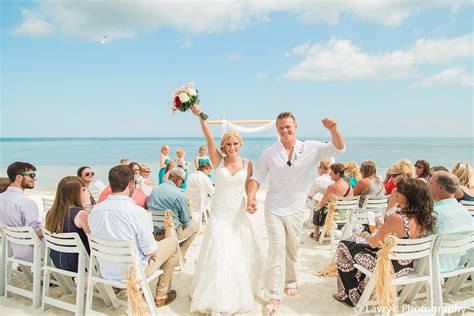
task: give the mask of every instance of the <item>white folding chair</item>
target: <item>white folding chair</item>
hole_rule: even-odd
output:
[[[435,236],[431,236],[417,239],[398,239],[398,244],[392,248],[392,254],[388,255],[391,260],[415,260],[414,265],[414,271],[401,277],[396,277],[392,280],[392,284],[396,286],[403,286],[410,290],[400,292],[401,293],[398,297],[399,304],[403,304],[407,299],[410,293],[411,285],[425,285],[427,288],[427,293],[428,305],[433,309],[433,300],[432,271],[431,252],[434,244]],[[373,305],[373,302],[369,300],[375,287],[375,280],[373,277],[373,272],[358,264],[353,265],[369,279],[357,305],[354,309],[357,312],[362,312],[367,305]]]
[[[358,208],[360,196],[356,196],[352,197],[337,197],[335,207],[333,226],[332,228],[328,228],[327,225],[324,226],[321,234],[319,238],[319,242],[321,245],[326,238],[326,233],[330,233],[331,250],[335,250],[335,232],[338,231],[337,228],[338,225],[345,225],[349,216],[350,216],[352,210]],[[326,221],[328,220],[326,217]],[[331,231],[328,230],[331,229]],[[342,237],[342,231],[341,234]]]
[[[347,222],[342,231],[342,235],[341,240],[349,237],[352,233],[352,229],[356,227],[369,224],[368,212],[372,212],[377,217],[383,219],[384,217],[385,210],[376,208],[377,209],[361,209],[357,208],[352,211]]]
[[[466,201],[464,200],[460,202],[460,204],[467,208],[471,216],[474,216],[474,201]]]
[[[185,194],[187,198],[191,201],[191,209],[192,214],[198,214],[197,220],[200,229],[204,221],[207,225],[208,219],[208,209],[209,205],[208,200],[211,200],[206,196],[205,192],[196,187],[187,187]]]
[[[84,315],[84,309],[85,286],[86,274],[86,269],[89,264],[89,256],[78,234],[76,233],[70,233],[54,234],[43,228],[43,232],[45,241],[45,261],[44,265],[42,309],[44,312],[47,308],[47,304],[54,306],[73,312],[77,315]],[[78,272],[72,272],[55,267],[50,257],[51,249],[63,253],[74,254],[78,254]],[[52,273],[61,285],[65,293],[75,293],[76,297],[75,304],[68,303],[62,300],[49,296],[51,274]],[[75,284],[72,278],[76,278],[77,288]]]
[[[111,287],[119,288],[123,289],[127,288],[127,284],[124,282],[105,279],[100,272],[100,261],[119,264],[133,265],[135,269],[138,284],[144,296],[150,315],[158,315],[153,295],[149,283],[158,278],[164,272],[161,270],[156,270],[151,276],[146,277],[140,258],[138,257],[134,241],[108,241],[99,239],[89,234],[89,245],[91,250],[89,264],[89,275],[87,283],[86,314],[92,313],[97,314],[102,314],[93,309],[93,302],[94,286],[99,289],[99,285],[106,286],[107,291],[112,291],[113,296],[112,304],[115,310],[123,306],[129,306],[127,301],[118,300],[113,293]]]
[[[52,206],[54,202],[54,197],[42,197],[43,207],[43,211],[40,216],[41,217],[41,221],[44,225],[45,221],[46,215],[49,210]]]
[[[14,227],[3,226],[3,231],[6,242],[5,246],[7,250],[5,260],[5,294],[7,298],[13,293],[32,299],[33,303],[33,308],[39,308],[41,305],[41,269],[42,261],[43,245],[36,233],[30,226]],[[31,275],[28,279],[32,279],[33,286],[31,291],[18,287],[12,284],[13,266],[14,263],[19,264],[26,276]],[[29,262],[15,258],[13,255],[11,248],[11,244],[14,244],[32,247],[33,255],[33,262]],[[31,266],[32,275],[28,270]]]
[[[165,230],[165,222],[167,218],[166,215],[167,211],[173,212],[171,210],[163,211],[161,211],[151,210],[153,225],[154,229],[163,230]],[[177,234],[176,230],[174,226],[174,223],[171,218],[171,222],[173,222],[171,229],[171,236],[176,239],[178,243],[177,247],[178,255],[178,259],[181,270],[183,272],[185,268],[184,263],[184,258],[181,251],[180,244],[181,243],[187,240],[188,238],[183,239],[179,240]]]
[[[4,296],[5,294],[5,273],[6,275],[5,268],[6,246],[6,240],[4,237],[3,229],[3,225],[0,224],[0,296]]]
[[[470,285],[474,292],[474,268],[473,264],[474,250],[474,232],[469,233],[446,235],[439,235],[437,239],[432,253],[433,269],[433,280],[435,304],[436,308],[440,315],[445,314],[444,310],[449,309],[449,304],[443,304],[443,294],[448,294],[456,295],[462,287]],[[458,265],[454,270],[445,272],[440,272],[439,257],[440,255],[460,257]],[[459,308],[468,308],[474,305],[474,301],[471,297],[466,300],[460,302],[456,301],[453,305]],[[471,279],[469,283],[466,282],[471,275]],[[443,280],[446,280],[443,285]]]
[[[385,210],[387,208],[388,202],[388,197],[383,195],[381,196],[367,195],[362,206],[363,209],[381,209]]]

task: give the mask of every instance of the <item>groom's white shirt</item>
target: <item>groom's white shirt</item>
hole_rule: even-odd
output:
[[[291,159],[291,166],[288,165],[288,156],[282,143],[278,142],[264,150],[258,161],[251,178],[261,184],[265,181],[268,174],[269,176],[269,188],[266,196],[265,207],[268,211],[280,216],[285,216],[294,214],[303,209],[306,199],[306,195],[311,184],[312,178],[311,176],[319,160],[328,159],[338,153],[344,152],[345,148],[340,150],[336,149],[332,142],[324,143],[317,141],[304,141],[296,140]]]

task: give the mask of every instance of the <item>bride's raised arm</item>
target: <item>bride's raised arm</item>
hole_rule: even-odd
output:
[[[192,111],[195,116],[197,116],[200,121],[201,126],[202,130],[207,142],[209,155],[211,162],[213,166],[218,166],[219,163],[222,158],[222,156],[218,149],[214,138],[212,134],[211,130],[207,124],[199,115],[199,114],[202,110],[200,109],[199,105],[195,105],[192,107]]]

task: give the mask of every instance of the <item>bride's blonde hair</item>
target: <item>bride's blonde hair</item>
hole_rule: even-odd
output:
[[[226,155],[225,148],[225,146],[227,142],[230,137],[236,137],[238,140],[241,146],[244,144],[243,139],[241,135],[238,131],[229,131],[224,134],[221,140],[220,146],[220,150],[222,154]]]

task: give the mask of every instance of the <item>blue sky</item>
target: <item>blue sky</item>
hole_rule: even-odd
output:
[[[273,119],[280,111],[293,111],[297,117],[299,134],[303,136],[327,136],[319,121],[324,115],[335,118],[345,136],[409,137],[414,136],[473,136],[473,7],[470,1],[427,0],[301,1],[181,1],[171,2],[149,1],[1,1],[1,137],[72,136],[200,136],[199,124],[190,113],[170,113],[171,90],[193,80],[199,89],[202,107],[214,120],[223,115],[228,119]],[[108,40],[104,45],[96,42],[108,34]]]

